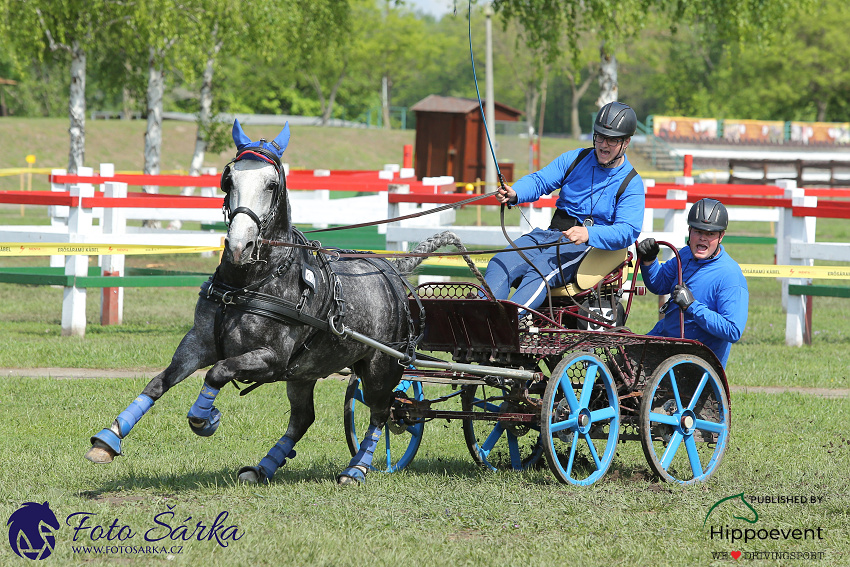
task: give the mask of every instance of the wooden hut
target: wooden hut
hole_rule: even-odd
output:
[[[416,113],[415,172],[418,179],[444,175],[453,176],[457,182],[473,182],[477,179],[485,179],[486,161],[491,158],[478,101],[474,99],[430,95],[410,108]],[[495,121],[518,121],[521,111],[494,101]],[[499,168],[506,181],[513,181],[513,162],[499,162]]]

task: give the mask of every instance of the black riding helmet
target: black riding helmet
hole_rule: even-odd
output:
[[[636,114],[632,108],[620,102],[614,101],[603,106],[597,114],[595,119],[593,128],[594,132],[610,137],[629,137],[633,136],[636,130],[637,122]]]
[[[705,198],[694,203],[689,212],[688,217],[688,225],[696,229],[709,232],[714,231],[726,231],[728,226],[728,213],[724,205],[715,199]]]

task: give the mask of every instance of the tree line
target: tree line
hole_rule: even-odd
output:
[[[291,114],[362,121],[369,113],[380,114],[384,128],[399,124],[392,108],[409,107],[429,94],[476,97],[470,62],[471,52],[478,70],[484,69],[484,1],[454,0],[455,12],[438,19],[417,12],[403,0],[280,0],[270,3],[223,0],[0,0],[0,76],[18,84],[2,87],[3,101],[12,116],[69,116],[69,171],[83,165],[86,113],[93,109],[146,115],[145,173],[159,173],[162,111],[175,110],[198,115],[197,143],[189,172],[198,173],[206,151],[219,151],[230,144],[226,126],[213,119],[221,112]],[[577,135],[589,129],[592,114],[599,105],[618,98],[634,107],[640,118],[655,114],[772,120],[847,121],[850,117],[846,94],[850,86],[849,43],[843,30],[850,8],[837,0],[803,0],[792,4],[783,0],[702,0],[493,0],[495,99],[520,110],[538,132]]]

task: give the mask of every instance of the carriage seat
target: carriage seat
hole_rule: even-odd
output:
[[[619,250],[605,250],[594,248],[581,260],[573,281],[562,287],[552,289],[550,294],[554,297],[560,297],[573,296],[592,288],[601,282],[610,274],[619,268],[628,258],[628,248]],[[628,264],[624,268],[623,279],[628,278]]]

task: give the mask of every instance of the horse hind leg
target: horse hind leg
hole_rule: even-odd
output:
[[[336,478],[338,485],[353,485],[363,483],[372,463],[373,455],[385,424],[389,418],[394,388],[398,383],[401,373],[400,368],[395,360],[387,358],[374,359],[367,364],[363,361],[354,368],[355,372],[360,376],[365,405],[370,408],[370,426],[365,432],[358,451],[343,471]]]
[[[314,397],[315,380],[308,381],[293,381],[287,383],[287,395],[290,405],[290,420],[284,435],[269,451],[257,466],[247,466],[240,468],[237,474],[239,481],[247,483],[268,483],[279,468],[286,464],[286,458],[293,459],[296,455],[293,447],[303,436],[315,420]]]
[[[365,482],[366,475],[371,466],[374,452],[381,435],[382,426],[370,425],[365,434],[357,453],[350,461],[348,467],[341,472],[336,478],[338,484],[343,485],[356,485]]]
[[[237,473],[238,479],[242,482],[254,484],[259,483],[268,483],[279,468],[286,464],[286,458],[292,459],[296,456],[296,452],[293,448],[296,441],[286,435],[284,435],[269,451],[256,467],[250,466],[241,467]]]

